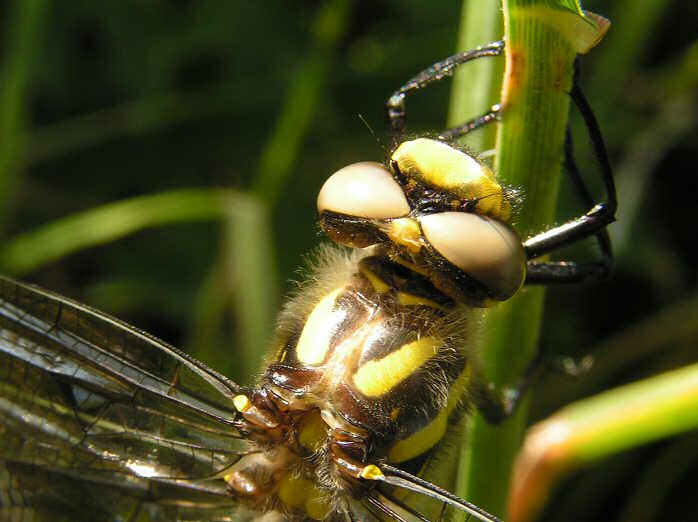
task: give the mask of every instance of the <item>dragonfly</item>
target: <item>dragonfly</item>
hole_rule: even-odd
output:
[[[0,282],[0,520],[101,521],[278,521],[285,520],[370,521],[445,520],[453,510],[486,522],[500,519],[422,477],[433,476],[442,444],[469,409],[478,408],[494,423],[510,415],[522,393],[494,396],[480,372],[469,329],[481,309],[509,299],[525,284],[572,282],[607,277],[612,265],[612,251],[606,228],[615,215],[615,186],[598,125],[576,79],[569,95],[582,114],[598,157],[607,200],[595,204],[584,184],[575,184],[588,211],[564,224],[523,240],[510,224],[517,194],[501,184],[486,162],[456,145],[456,138],[503,117],[499,107],[433,138],[407,138],[405,101],[407,96],[449,75],[462,64],[477,58],[502,56],[505,44],[497,42],[440,61],[415,76],[392,95],[386,104],[393,147],[385,163],[365,162],[350,165],[330,176],[318,195],[319,223],[329,238],[344,248],[324,246],[316,252],[312,276],[281,310],[265,367],[254,387],[243,387],[172,346],[105,313],[43,289],[3,276]],[[538,257],[592,235],[601,247],[601,258],[590,262],[538,261]],[[577,176],[569,138],[565,150],[567,170]]]

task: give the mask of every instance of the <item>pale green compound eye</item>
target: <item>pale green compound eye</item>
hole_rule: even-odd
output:
[[[350,216],[371,219],[387,219],[405,216],[409,213],[410,208],[402,188],[382,164],[374,162],[359,162],[343,168],[333,174],[325,183],[321,189],[317,201],[318,212],[331,211]]]
[[[471,213],[453,212],[445,212],[418,217],[425,238],[438,253],[462,271],[485,285],[496,299],[503,300],[514,294],[523,283],[526,267],[526,255],[520,237],[511,227],[497,220]]]

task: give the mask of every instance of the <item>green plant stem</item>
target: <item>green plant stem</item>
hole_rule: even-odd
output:
[[[476,61],[457,71],[454,77],[449,106],[448,126],[454,126],[482,114],[499,101],[504,61],[498,57]],[[466,51],[502,38],[503,32],[500,0],[463,0],[462,12],[457,45],[457,51]],[[496,136],[496,125],[492,125],[465,136],[464,142],[475,151],[484,151],[494,147]]]
[[[213,189],[183,189],[152,195],[143,196],[108,204],[53,221],[48,224],[10,239],[0,253],[0,269],[16,275],[22,275],[43,265],[84,249],[115,241],[125,236],[147,228],[185,222],[221,220],[226,214],[225,204],[235,205],[235,199],[241,197],[238,192]]]
[[[517,522],[529,522],[542,507],[553,486],[564,474],[620,452],[670,436],[695,430],[698,426],[698,363],[617,388],[567,406],[531,429],[516,466],[511,503],[511,520]]]
[[[525,188],[525,204],[516,219],[516,229],[525,238],[553,222],[557,196],[563,144],[569,109],[568,93],[571,85],[574,60],[578,52],[586,51],[600,37],[592,23],[584,18],[578,6],[562,1],[504,0],[504,22],[506,43],[506,63],[501,100],[503,115],[497,138],[496,171],[506,185]],[[525,288],[509,301],[489,311],[486,317],[480,350],[484,363],[487,379],[500,389],[516,382],[537,350],[542,315],[544,292],[542,288]],[[507,500],[507,488],[514,458],[518,450],[525,425],[527,404],[525,399],[513,417],[498,427],[491,426],[479,416],[474,419],[471,437],[471,454],[466,493],[468,499],[496,514],[504,514]]]

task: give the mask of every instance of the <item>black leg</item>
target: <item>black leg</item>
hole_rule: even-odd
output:
[[[517,407],[538,374],[542,370],[547,359],[547,352],[541,349],[539,344],[539,349],[514,387],[506,387],[502,390],[489,385],[482,381],[478,381],[474,393],[476,406],[490,424],[499,424],[513,415]]]
[[[443,141],[452,141],[466,134],[471,131],[484,126],[489,123],[500,120],[501,114],[501,108],[499,104],[496,104],[486,113],[479,117],[460,125],[442,131],[439,135],[439,139]]]
[[[480,380],[474,388],[474,401],[478,409],[490,424],[499,424],[511,417],[539,374],[551,370],[569,377],[575,378],[588,372],[592,363],[590,359],[586,357],[579,361],[571,361],[568,357],[551,360],[547,351],[539,345],[538,350],[515,385],[511,387],[506,387],[499,389]]]
[[[582,202],[590,211],[566,223],[529,238],[524,243],[529,260],[590,236],[595,236],[601,251],[601,259],[592,262],[580,263],[567,261],[547,262],[529,261],[526,283],[541,284],[570,283],[604,278],[609,276],[613,263],[613,257],[610,239],[605,227],[614,221],[617,204],[615,184],[607,153],[596,118],[580,87],[578,63],[576,63],[573,84],[570,94],[572,100],[578,108],[587,128],[594,152],[597,158],[601,177],[606,193],[606,201],[595,204],[587,186],[582,179],[574,159],[571,135],[568,128],[565,143],[565,167]]]
[[[504,41],[497,41],[472,50],[454,55],[439,62],[422,71],[406,83],[391,96],[387,103],[387,114],[389,125],[389,129],[394,145],[403,140],[406,134],[406,119],[405,98],[410,92],[420,90],[432,83],[452,75],[457,67],[471,60],[487,56],[501,56],[504,51]],[[459,136],[487,123],[496,120],[498,115],[498,108],[494,109],[478,118],[461,126],[444,131]]]
[[[600,260],[580,263],[568,261],[538,262],[528,262],[525,284],[542,284],[546,285],[591,282],[607,279],[610,275],[612,270],[613,260],[605,258]]]
[[[604,279],[610,276],[613,265],[613,253],[610,238],[605,227],[596,232],[595,236],[600,249],[600,259],[589,262],[579,263],[562,261],[554,262],[542,262],[530,261],[528,265],[527,277],[526,281],[530,284],[549,284],[572,283]],[[565,151],[565,162],[564,167],[572,182],[579,198],[584,206],[588,208],[594,205],[593,199],[580,174],[574,158],[571,131],[569,127],[566,134]]]

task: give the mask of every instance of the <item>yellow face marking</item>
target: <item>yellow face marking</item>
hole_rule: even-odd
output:
[[[328,351],[330,338],[328,334],[328,328],[341,320],[340,314],[347,314],[342,310],[333,310],[337,296],[344,288],[340,288],[327,294],[313,309],[306,322],[296,347],[296,354],[300,362],[310,366],[317,365],[324,361]]]
[[[425,336],[413,342],[404,345],[395,351],[380,359],[372,360],[367,362],[357,370],[353,377],[353,382],[359,392],[368,397],[378,397],[383,396],[411,375],[436,353],[441,343],[431,336]]]
[[[490,169],[467,154],[440,141],[422,138],[403,142],[394,152],[391,159],[396,162],[401,173],[428,185],[451,192],[463,200],[480,200],[476,208],[479,213],[491,216],[509,222],[511,211],[510,204],[494,174]]]
[[[471,374],[471,367],[468,365],[459,376],[451,388],[446,407],[438,413],[432,422],[419,431],[400,441],[395,444],[390,451],[389,458],[392,462],[399,463],[410,460],[426,452],[438,443],[445,435],[448,424],[448,418],[459,403],[464,392],[470,380]]]
[[[418,221],[413,218],[401,218],[392,220],[388,225],[386,232],[391,241],[397,244],[405,247],[413,253],[419,253],[423,245],[422,231]]]

